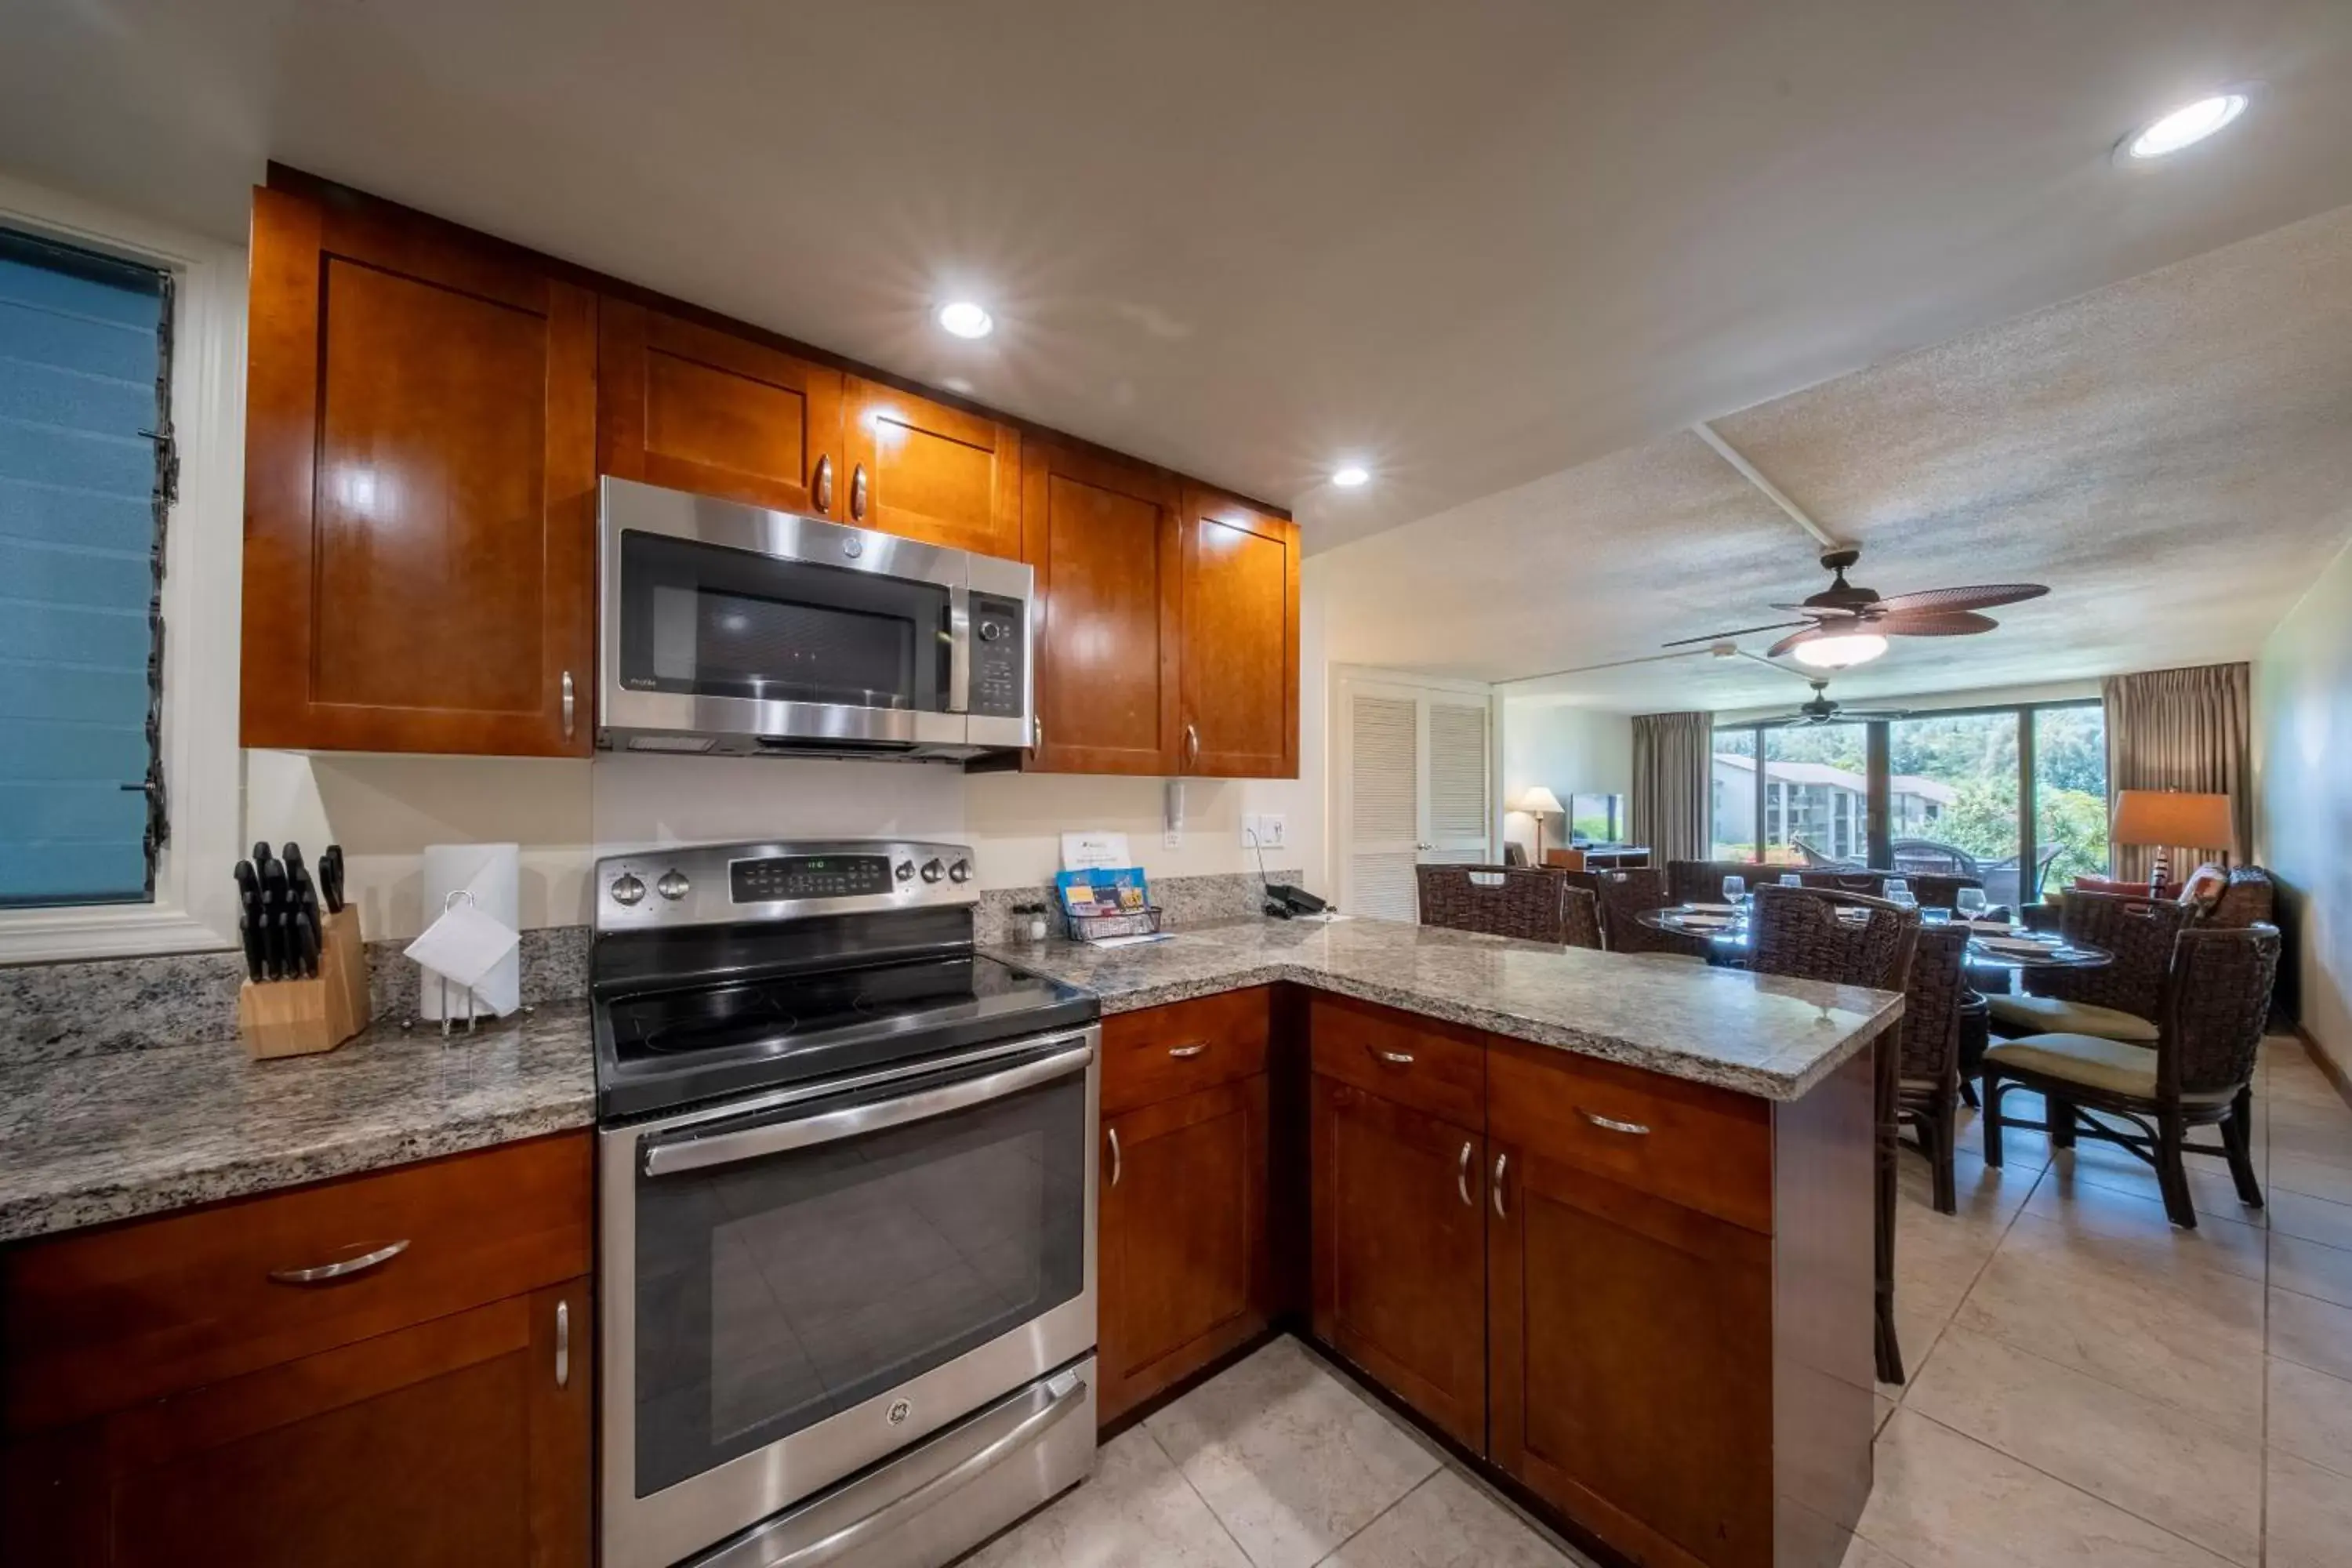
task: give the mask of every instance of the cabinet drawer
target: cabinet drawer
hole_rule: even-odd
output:
[[[1270,994],[1266,987],[1255,987],[1104,1017],[1101,1110],[1108,1115],[1265,1071],[1270,1024]]]
[[[1486,1089],[1486,1047],[1482,1037],[1378,1006],[1318,994],[1310,1005],[1313,1070],[1475,1131],[1484,1126]]]
[[[1769,1108],[1760,1100],[1548,1048],[1497,1039],[1487,1053],[1488,1128],[1491,1142],[1529,1157],[1559,1161],[1762,1234],[1771,1233],[1772,1168]]]
[[[0,1426],[16,1433],[68,1422],[254,1371],[584,1274],[590,1270],[593,1178],[588,1133],[568,1133],[28,1245],[0,1255],[0,1331],[9,1350],[0,1372]],[[341,1276],[298,1282],[287,1274],[362,1258],[404,1243],[383,1262]]]

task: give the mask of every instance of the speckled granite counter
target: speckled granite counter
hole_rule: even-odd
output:
[[[593,1122],[594,1076],[585,1002],[541,1005],[531,1014],[443,1038],[433,1025],[405,1034],[388,1022],[327,1055],[251,1063],[235,1040],[57,1058],[0,1060],[0,1241],[16,1239],[473,1149]]]
[[[1260,919],[1178,932],[1162,942],[1106,951],[1059,941],[992,949],[1004,959],[1097,992],[1108,1015],[1279,980],[1292,982],[1465,1026],[1777,1100],[1797,1100],[1902,1016],[1897,994],[1660,960],[1554,947],[1391,921],[1283,922]]]

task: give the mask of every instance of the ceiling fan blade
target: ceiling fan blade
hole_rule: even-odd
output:
[[[1869,629],[1884,635],[1922,637],[1937,637],[1972,635],[1997,629],[1999,623],[1988,616],[1971,612],[1911,612],[1888,616],[1874,622]]]
[[[2043,584],[2012,584],[1945,588],[1899,595],[1879,601],[1878,609],[1886,615],[1975,611],[2020,602],[2045,595],[2049,590]]]
[[[1812,640],[1822,635],[1822,628],[1816,625],[1802,630],[1794,632],[1780,639],[1766,650],[1765,658],[1770,658],[1781,657],[1799,645]]]
[[[1769,607],[1801,614],[1820,620],[1852,619],[1859,614],[1858,610],[1841,606],[1798,604],[1773,603]]]
[[[1813,623],[1806,621],[1786,621],[1667,642],[1662,647],[1672,647],[1712,643],[1768,631],[1780,630],[1794,626],[1809,626]]]

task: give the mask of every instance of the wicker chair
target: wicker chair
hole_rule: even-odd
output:
[[[2146,1046],[2156,1044],[2158,1009],[2174,943],[2190,912],[2177,901],[2069,889],[2061,909],[2060,932],[2065,940],[2103,949],[2114,954],[2112,963],[2095,968],[2026,971],[2023,977],[2030,994],[1992,997],[1992,1026],[2011,1037],[2053,1033],[2089,1035]]]
[[[1488,866],[1424,864],[1416,867],[1421,923],[1561,945],[1569,940],[1563,910],[1565,885],[1559,873],[1538,868]]]
[[[1751,967],[1756,972],[1895,991],[1906,990],[1921,922],[1918,911],[1850,892],[1766,884],[1755,892]],[[1898,1055],[1884,1038],[1877,1047],[1875,1188],[1874,1192],[1875,1349],[1879,1379],[1900,1384],[1905,1374],[1893,1311],[1900,1065]]]
[[[1922,908],[1956,910],[1958,902],[1958,892],[1964,888],[1982,888],[1980,878],[1969,875],[1949,875],[1924,873],[1908,875],[1907,882],[1915,899]]]
[[[1855,868],[1809,868],[1798,872],[1802,887],[1878,898],[1883,896],[1887,872]]]
[[[1666,891],[1673,903],[1691,903],[1711,901],[1720,898],[1726,876],[1742,876],[1750,886],[1775,879],[1780,868],[1753,862],[1731,860],[1673,860],[1666,863]]]
[[[1911,1125],[1932,1171],[1934,1207],[1946,1215],[1956,1213],[1955,1141],[1960,1082],[1959,1056],[1961,1022],[1965,1004],[1972,995],[1962,974],[1969,932],[1965,926],[1923,922],[1918,930],[1902,1025],[1902,1059],[1898,1100],[1899,1120]]]
[[[1708,956],[1708,945],[1702,940],[1654,929],[1640,921],[1643,913],[1671,905],[1664,872],[1654,868],[1589,873],[1601,906],[1603,935],[1609,951],[1631,954],[1660,954],[1704,960]]]
[[[2187,1152],[2221,1155],[2227,1161],[2242,1203],[2258,1208],[2263,1202],[2250,1156],[2251,1081],[2277,970],[2281,942],[2276,926],[2260,924],[2236,928],[2202,927],[2179,933],[2161,989],[2155,1049],[2087,1034],[2052,1034],[1993,1046],[1983,1067],[1985,1159],[1990,1166],[2000,1166],[2003,1126],[2048,1131],[2053,1148],[2070,1148],[2080,1136],[2126,1147],[2155,1167],[2169,1220],[2185,1230],[2197,1226],[2183,1157]],[[2047,1122],[2026,1122],[2003,1117],[2001,1099],[2012,1085],[2042,1092],[2049,1108]],[[2189,1127],[2217,1126],[2220,1145],[2188,1142]],[[2118,1128],[2088,1114],[2095,1110],[2126,1120],[2132,1128]]]
[[[1565,943],[1570,946],[1601,951],[1605,946],[1599,897],[1591,888],[1569,885],[1563,887],[1563,925]]]

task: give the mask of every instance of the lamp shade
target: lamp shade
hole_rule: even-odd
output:
[[[2230,795],[2151,790],[2125,790],[2118,793],[2113,814],[2111,837],[2117,843],[2139,846],[2160,846],[2237,852]]]
[[[1547,787],[1538,785],[1529,787],[1521,795],[1513,809],[1539,816],[1562,814],[1563,808],[1557,795]]]

